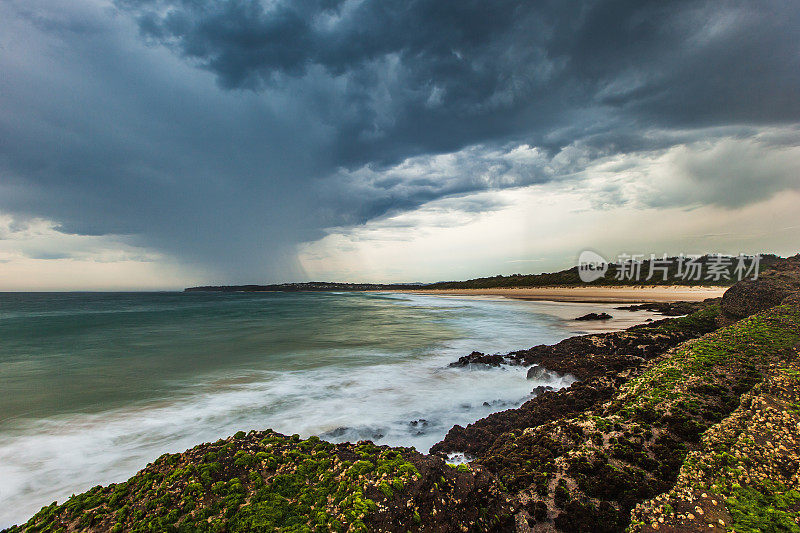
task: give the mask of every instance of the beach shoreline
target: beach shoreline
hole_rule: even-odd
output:
[[[576,287],[488,288],[466,289],[432,289],[379,291],[384,292],[449,296],[496,296],[521,300],[589,303],[625,303],[629,304],[657,302],[700,301],[710,298],[721,297],[728,287],[708,286],[643,286],[627,287],[580,286]]]

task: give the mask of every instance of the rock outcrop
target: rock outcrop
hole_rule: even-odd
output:
[[[597,402],[584,411],[532,426],[511,428],[497,437],[489,448],[481,451],[475,462],[495,473],[523,508],[518,511],[518,531],[534,527],[542,530],[619,532],[628,526],[632,509],[638,504],[672,489],[691,451],[699,449],[702,434],[729,416],[739,404],[740,396],[762,381],[772,368],[794,365],[800,340],[800,306],[795,303],[778,306],[676,347],[654,359],[651,365],[616,389],[607,401]],[[753,488],[765,498],[769,498],[768,486]]]
[[[425,529],[431,531],[507,531],[513,528],[510,501],[495,478],[478,465],[453,468],[439,458],[423,455],[411,449],[376,446],[370,442],[331,444],[315,437],[305,440],[268,431],[240,433],[224,440],[200,445],[180,454],[166,454],[123,483],[94,488],[63,503],[48,505],[23,526],[10,528],[9,533],[24,531],[102,532],[139,531],[235,532],[274,531],[378,531],[389,532]]]
[[[610,314],[603,312],[599,313],[589,313],[585,315],[575,318],[576,321],[591,321],[604,320],[608,320],[614,318]]]
[[[788,296],[800,291],[800,254],[776,262],[770,270],[761,274],[756,280],[749,279],[738,282],[727,290],[722,297],[721,306],[722,315],[727,322],[732,322],[778,305]]]
[[[666,319],[618,332],[571,337],[554,345],[543,345],[503,355],[487,355],[477,352],[461,358],[450,366],[484,365],[493,366],[504,364],[531,366],[529,377],[534,378],[537,371],[547,371],[573,375],[581,381],[567,388],[538,395],[518,408],[492,414],[465,427],[455,425],[443,440],[432,447],[431,452],[443,456],[450,453],[463,452],[473,457],[478,457],[489,448],[500,435],[509,431],[531,427],[580,413],[610,399],[617,389],[645,366],[648,361],[683,342],[717,329],[718,305],[710,303],[706,308],[690,316],[676,319]]]
[[[616,307],[617,310],[640,311],[648,311],[658,313],[665,316],[678,316],[691,314],[713,303],[718,303],[719,298],[714,298],[699,302],[677,301],[679,302],[656,302]]]
[[[667,492],[638,505],[632,513],[631,531],[696,531],[725,530],[735,524],[742,530],[757,531],[795,531],[799,530],[800,498],[800,435],[797,430],[800,425],[800,370],[799,357],[796,353],[791,359],[774,364],[768,369],[766,379],[741,398],[738,408],[729,416],[704,434],[699,449],[690,453],[682,465],[675,485]]]

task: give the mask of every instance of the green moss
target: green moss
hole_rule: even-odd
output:
[[[727,368],[734,373],[732,387],[738,395],[749,389],[762,378],[757,365],[763,363],[763,355],[787,351],[800,341],[800,314],[794,306],[780,306],[771,313],[756,315],[710,334],[682,348],[662,362],[627,384],[623,389],[625,401],[616,405],[617,411],[625,417],[645,422],[652,422],[665,411],[658,406],[665,403],[673,404],[674,425],[680,430],[691,434],[702,428],[686,425],[686,421],[703,411],[704,405],[701,398],[710,396],[719,397],[721,388],[715,381]],[[708,309],[678,320],[690,319],[700,321],[695,315],[710,313]],[[689,380],[700,385],[685,391],[684,386]],[[721,412],[705,412],[713,420],[719,419]]]
[[[396,450],[386,450],[368,443],[349,449],[361,458],[353,463],[339,460],[334,446],[315,437],[301,441],[298,436],[285,437],[272,433],[260,440],[261,451],[242,450],[245,433],[238,432],[234,441],[205,445],[213,449],[199,456],[204,460],[178,466],[181,456],[166,455],[127,482],[103,488],[98,486],[59,505],[55,503],[44,508],[23,526],[15,527],[9,531],[56,532],[60,519],[78,520],[83,528],[144,532],[159,531],[211,532],[218,531],[365,531],[364,521],[378,506],[365,493],[368,483],[380,487],[380,492],[387,498],[404,489],[407,483],[420,473]]]
[[[234,464],[241,467],[249,467],[256,463],[257,459],[255,455],[252,455],[242,450],[236,452],[234,459],[235,459]]]
[[[754,487],[739,487],[732,490],[730,496],[727,500],[727,506],[733,520],[733,528],[739,533],[759,533],[800,532],[800,526],[794,521],[800,514],[800,493],[796,490],[789,490],[784,486],[772,482],[768,482]]]
[[[388,498],[392,497],[394,493],[394,492],[391,485],[385,481],[381,481],[379,485],[379,490]]]
[[[716,322],[720,312],[720,306],[717,304],[713,304],[701,310],[686,316],[668,320],[655,327],[656,331],[673,332],[692,330],[706,331],[709,332],[716,329]]]

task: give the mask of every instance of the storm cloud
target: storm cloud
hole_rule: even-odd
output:
[[[764,197],[725,186],[744,172],[763,174],[746,179],[748,190],[770,194],[797,186],[794,159],[800,113],[800,12],[793,1],[586,1],[582,2],[325,0],[119,0],[110,4],[92,0],[10,0],[0,5],[2,89],[0,93],[0,211],[19,217],[40,217],[57,222],[65,233],[130,235],[132,240],[189,262],[204,264],[223,281],[274,280],[302,276],[293,260],[293,245],[321,237],[325,228],[361,223],[445,197],[559,181],[578,187],[587,169],[612,159],[639,164],[671,154],[687,175],[696,174],[704,192],[691,200],[731,207]],[[690,203],[679,187],[641,179],[639,200],[649,205]],[[746,141],[748,158],[769,154],[768,164],[746,164],[729,146]],[[706,158],[682,154],[680,146],[711,153]],[[631,201],[611,190],[606,198]]]
[[[322,72],[331,85],[325,92],[339,105],[327,111],[339,132],[341,157],[345,162],[407,156],[410,151],[442,151],[506,136],[523,135],[534,143],[557,147],[572,143],[574,136],[631,122],[642,127],[689,127],[746,123],[771,124],[797,121],[800,110],[800,59],[796,45],[800,16],[791,2],[713,2],[679,1],[547,2],[435,0],[397,1],[194,1],[124,0],[124,4],[137,16],[143,35],[166,45],[195,64],[214,73],[223,88],[253,89],[288,85]]]

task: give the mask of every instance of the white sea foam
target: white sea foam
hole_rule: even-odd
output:
[[[40,506],[96,484],[121,481],[162,453],[181,451],[197,443],[227,436],[238,430],[270,427],[280,432],[323,435],[333,441],[369,439],[382,444],[414,446],[423,452],[440,439],[453,424],[466,424],[493,411],[515,406],[527,399],[532,387],[542,383],[559,387],[565,383],[526,381],[524,369],[511,367],[486,370],[473,370],[441,368],[448,360],[431,360],[399,365],[378,365],[357,369],[325,369],[265,374],[262,380],[228,387],[216,392],[200,393],[170,404],[145,405],[94,414],[72,415],[28,422],[0,437],[1,523],[18,520],[35,512]]]
[[[459,313],[464,336],[424,354],[370,353],[363,365],[328,365],[299,370],[275,371],[239,369],[213,373],[180,386],[181,394],[156,401],[143,401],[121,408],[91,413],[72,413],[44,418],[16,420],[7,425],[0,438],[0,527],[24,520],[44,505],[97,485],[124,480],[162,453],[182,451],[201,442],[216,440],[240,430],[272,428],[286,434],[319,435],[333,441],[369,439],[381,444],[412,446],[423,452],[442,438],[453,424],[465,425],[492,412],[516,406],[529,399],[531,390],[538,385],[565,386],[572,382],[570,377],[547,376],[540,381],[527,380],[525,368],[506,366],[492,369],[448,368],[449,363],[473,349],[502,352],[542,342],[554,342],[572,333],[532,312],[532,304],[521,302],[467,301],[415,296],[399,298],[398,305],[430,305],[435,310],[480,308],[481,314]]]

